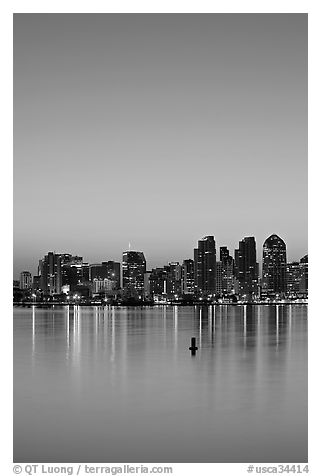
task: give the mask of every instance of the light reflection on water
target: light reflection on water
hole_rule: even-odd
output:
[[[221,305],[209,307],[157,307],[151,308],[75,307],[14,309],[14,462],[290,462],[307,462],[307,306],[235,306]],[[199,349],[192,357],[188,348],[194,335]]]

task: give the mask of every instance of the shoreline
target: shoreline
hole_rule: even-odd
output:
[[[73,307],[77,306],[84,307],[122,308],[135,307],[143,308],[144,307],[161,307],[165,306],[176,307],[191,307],[195,306],[199,307],[222,306],[262,306],[260,305],[268,306],[291,305],[308,305],[308,302],[302,302],[294,301],[292,302],[249,302],[227,303],[191,303],[187,304],[175,303],[158,303],[150,304],[136,303],[138,304],[128,303],[110,304],[106,303],[102,304],[103,303],[43,303],[19,302],[13,303],[13,307],[25,307],[29,308],[34,307],[42,308],[63,307]]]

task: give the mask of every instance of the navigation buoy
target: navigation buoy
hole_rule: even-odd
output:
[[[189,351],[190,350],[192,355],[195,355],[197,350],[198,350],[198,347],[196,345],[196,339],[197,338],[193,337],[191,339],[191,347],[189,347]]]

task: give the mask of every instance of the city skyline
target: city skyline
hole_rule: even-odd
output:
[[[30,272],[32,276],[36,276],[38,272],[40,257],[50,252],[59,255],[71,254],[69,256],[81,257],[84,261],[90,265],[99,264],[111,260],[114,262],[123,263],[124,254],[135,252],[133,253],[144,253],[146,260],[146,270],[150,270],[159,267],[172,263],[177,262],[184,264],[184,261],[195,261],[195,253],[197,245],[201,241],[209,237],[213,237],[216,251],[216,257],[214,257],[216,263],[222,260],[220,255],[226,251],[232,254],[232,258],[239,251],[238,246],[242,244],[242,242],[253,239],[256,250],[256,259],[259,266],[258,274],[263,275],[263,261],[265,250],[265,244],[270,238],[275,236],[283,242],[282,238],[272,232],[264,241],[261,247],[257,245],[256,236],[247,236],[240,239],[235,247],[231,248],[217,241],[215,235],[207,235],[198,239],[190,251],[190,257],[184,257],[181,259],[165,259],[164,261],[155,263],[155,260],[147,258],[144,250],[132,247],[130,243],[127,249],[122,250],[116,259],[108,255],[100,256],[95,260],[91,260],[84,254],[80,251],[76,252],[73,250],[50,250],[38,255],[32,265],[27,268],[22,268],[18,269],[17,274],[13,276],[14,280],[20,280],[20,274],[24,272]],[[286,263],[293,263],[308,255],[308,250],[300,256],[290,257],[287,249],[287,256]]]
[[[295,262],[287,262],[286,244],[279,236],[272,234],[264,241],[263,254],[262,279],[260,275],[255,237],[246,237],[239,241],[239,247],[232,252],[225,246],[217,248],[214,236],[205,236],[198,240],[194,253],[194,260],[185,259],[182,263],[172,261],[161,267],[149,268],[143,251],[129,250],[123,251],[121,263],[109,260],[98,263],[87,263],[82,256],[66,253],[49,252],[39,260],[38,274],[32,278],[30,272],[24,271],[20,273],[20,283],[13,282],[13,294],[14,302],[45,302],[52,301],[70,304],[81,300],[82,304],[106,303],[129,304],[145,304],[181,302],[222,302],[264,302],[272,300],[296,299],[307,299],[308,289],[308,255]]]
[[[14,277],[23,269],[35,270],[33,263],[50,249],[63,252],[70,250],[82,254],[91,263],[105,258],[118,260],[130,240],[134,249],[142,249],[151,267],[170,261],[192,258],[193,246],[201,236],[213,234],[218,244],[234,250],[244,236],[255,236],[259,251],[267,236],[276,233],[287,243],[288,259],[292,261],[307,254],[307,14],[14,14]]]

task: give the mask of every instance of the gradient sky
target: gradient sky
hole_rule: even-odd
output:
[[[132,248],[144,251],[148,268],[193,257],[193,249],[202,235],[215,235],[217,247],[226,245],[233,251],[244,236],[256,236],[259,260],[265,238],[275,232],[286,241],[289,261],[298,259],[307,253],[307,76],[308,14],[208,14],[14,14],[14,278],[24,269],[36,274],[38,259],[51,250],[79,254],[90,263],[110,259],[120,261],[122,252],[131,241]]]

